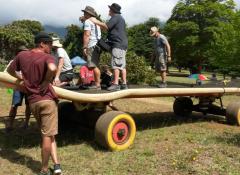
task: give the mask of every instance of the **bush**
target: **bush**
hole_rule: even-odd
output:
[[[141,56],[137,56],[134,52],[127,52],[126,58],[127,66],[127,77],[128,83],[133,84],[154,84],[156,81],[156,76],[154,70],[153,71],[145,60],[145,58]],[[103,53],[101,56],[100,66],[105,64],[106,65],[111,66],[111,55],[108,53]]]

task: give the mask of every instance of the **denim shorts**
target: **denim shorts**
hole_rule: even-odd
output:
[[[12,106],[17,107],[17,106],[21,106],[22,104],[23,98],[25,98],[25,104],[28,104],[28,102],[26,94],[23,93],[19,91],[15,90],[14,89],[12,100]]]

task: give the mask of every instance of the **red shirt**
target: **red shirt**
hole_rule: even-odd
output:
[[[83,84],[90,84],[93,80],[94,82],[94,74],[93,70],[89,70],[87,66],[82,66],[80,69],[80,76],[83,81]]]
[[[14,70],[15,71],[21,71],[23,76],[24,85],[26,89],[28,95],[28,99],[29,103],[33,103],[44,100],[56,100],[57,96],[51,84],[49,84],[45,94],[40,94],[40,86],[42,82],[43,82],[46,75],[47,69],[47,64],[50,63],[54,63],[55,65],[55,61],[54,57],[49,54],[48,54],[41,52],[26,51],[22,51],[15,57],[13,61],[10,65],[10,69]]]

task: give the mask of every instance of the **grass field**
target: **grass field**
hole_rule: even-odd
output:
[[[173,98],[153,98],[149,99],[142,99],[120,100],[115,101],[114,104],[119,110],[128,112],[134,117],[137,127],[137,132],[134,144],[129,149],[119,152],[110,152],[98,146],[94,141],[93,131],[80,127],[69,128],[68,132],[57,137],[58,145],[58,152],[65,175],[151,175],[184,175],[188,174],[205,175],[238,175],[240,171],[240,128],[236,126],[231,126],[227,125],[224,117],[209,115],[205,116],[199,113],[194,113],[190,118],[184,119],[180,119],[175,116],[172,111],[172,106]],[[8,112],[11,102],[11,95],[6,93],[6,89],[1,88],[0,91],[1,96],[0,101],[0,175],[30,175],[35,174],[39,171],[41,158],[39,145],[40,139],[35,120],[31,118],[30,126],[26,131],[18,127],[23,120],[23,112],[24,106],[20,108],[15,124],[16,128],[12,133],[8,134],[4,133],[4,116],[8,116]],[[223,102],[225,106],[231,101],[235,101],[240,100],[238,96],[224,96]],[[173,81],[191,83],[189,79],[182,77],[169,77],[169,81]]]

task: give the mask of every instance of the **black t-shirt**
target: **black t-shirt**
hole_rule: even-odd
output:
[[[107,24],[109,31],[108,29],[108,34],[107,39],[108,39],[110,43],[113,48],[119,48],[125,50],[127,50],[128,45],[128,41],[127,37],[126,28],[125,20],[123,18],[120,14],[115,14],[115,15],[111,17],[111,18]]]

